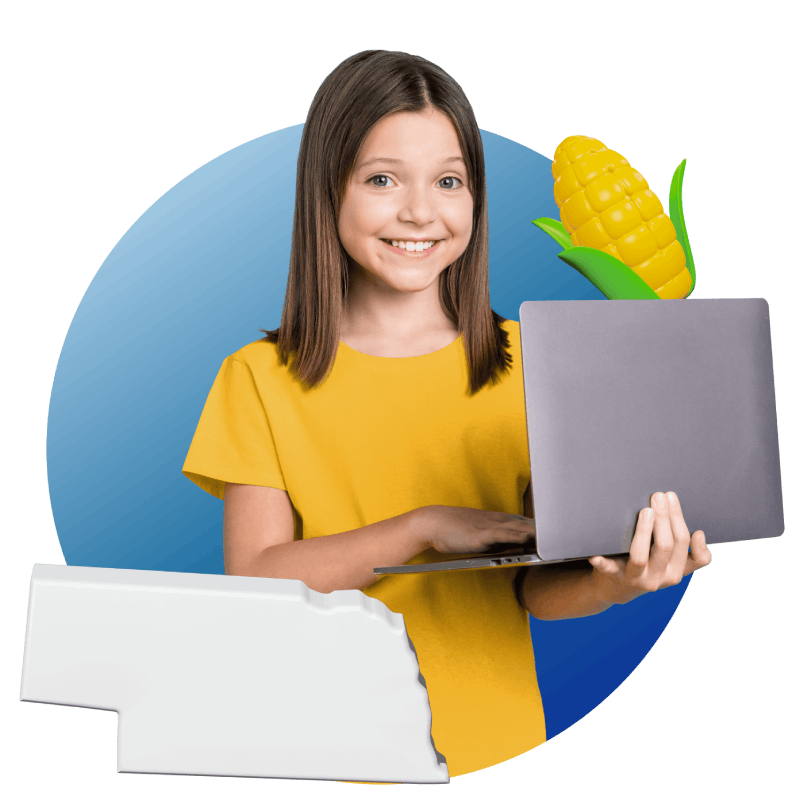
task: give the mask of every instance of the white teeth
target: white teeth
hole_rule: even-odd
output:
[[[414,242],[399,240],[391,240],[392,245],[408,251],[420,251],[428,249],[436,243],[436,240],[434,240],[423,242]]]

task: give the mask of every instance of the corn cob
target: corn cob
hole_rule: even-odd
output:
[[[662,299],[684,298],[689,294],[694,280],[686,265],[686,257],[671,220],[641,174],[632,168],[626,159],[596,139],[582,136],[570,136],[557,147],[553,162],[554,194],[563,226],[574,245],[599,249],[620,260],[642,279]]]

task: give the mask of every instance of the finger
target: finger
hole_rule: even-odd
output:
[[[677,583],[683,575],[687,560],[689,556],[690,540],[690,533],[683,516],[682,510],[679,499],[675,492],[667,492],[667,504],[674,541],[673,553],[667,568],[667,573],[672,579],[672,583]]]
[[[630,548],[626,574],[631,579],[637,578],[643,573],[647,566],[651,545],[651,538],[653,529],[654,515],[651,508],[645,508],[640,511],[636,527]]]
[[[647,568],[647,572],[660,581],[666,571],[672,557],[675,545],[670,516],[664,492],[655,492],[651,498],[651,506],[654,512],[653,546]]]
[[[596,556],[588,559],[589,562],[597,571],[607,575],[612,575],[620,572],[620,565],[613,559],[600,556]]]
[[[510,518],[506,524],[509,529],[517,534],[515,538],[522,539],[535,538],[536,531],[534,519],[521,515],[510,515]]]
[[[701,529],[694,532],[691,537],[691,547],[689,557],[683,572],[685,576],[696,570],[709,564],[712,559],[711,552],[707,546],[704,533]]]

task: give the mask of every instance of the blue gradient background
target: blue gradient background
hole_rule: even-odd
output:
[[[56,371],[49,412],[47,446],[48,476],[53,515],[67,565],[223,574],[222,505],[181,475],[181,468],[209,389],[224,358],[260,336],[259,329],[278,327],[288,272],[297,162],[302,124],[255,139],[213,160],[180,182],[142,215],[108,256],[87,290],[69,330]],[[499,314],[518,321],[520,304],[527,300],[602,299],[598,289],[556,257],[559,246],[530,222],[539,216],[559,217],[553,198],[549,159],[502,136],[482,131],[488,180],[490,220],[490,285],[492,306]],[[668,623],[688,584],[688,577],[681,584],[589,618],[554,622],[530,621],[549,738],[573,724],[608,696],[640,662]]]

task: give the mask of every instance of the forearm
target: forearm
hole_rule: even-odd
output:
[[[529,568],[522,583],[520,594],[521,604],[536,618],[542,620],[554,620],[575,618],[595,615],[609,608],[613,604],[600,599],[595,592],[592,567],[587,560],[557,564],[547,564],[535,565]]]
[[[300,579],[311,589],[326,593],[336,590],[353,589],[364,590],[381,578],[373,573],[374,567],[404,564],[427,547],[415,509],[404,514],[345,532],[280,544],[266,548],[248,565],[247,575],[263,577]]]

